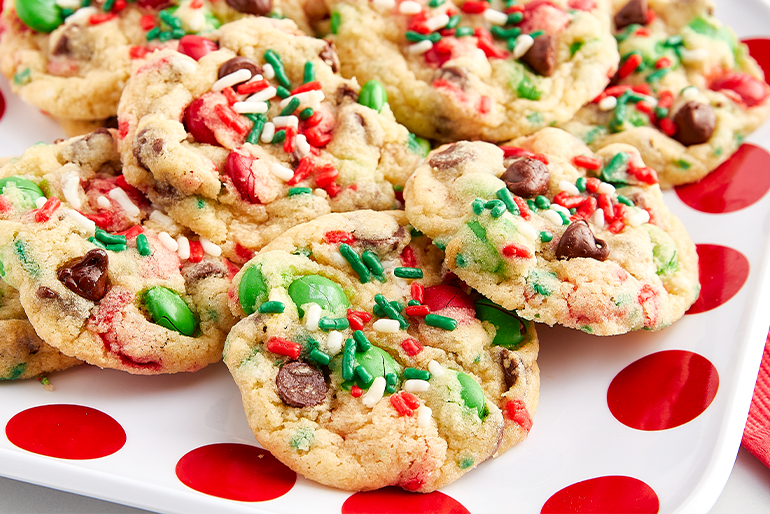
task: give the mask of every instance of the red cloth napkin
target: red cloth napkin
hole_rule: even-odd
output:
[[[742,440],[742,445],[767,466],[770,467],[770,333],[769,333],[755,387],[748,417]]]

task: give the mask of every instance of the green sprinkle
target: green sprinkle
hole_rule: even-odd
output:
[[[490,209],[490,213],[492,217],[496,219],[503,215],[506,211],[507,207],[503,201],[498,199],[494,199],[496,200],[491,200],[487,202],[486,207]]]
[[[423,270],[419,268],[409,267],[396,267],[393,272],[395,276],[400,278],[415,279],[423,278]]]
[[[396,391],[398,383],[398,375],[395,373],[388,373],[385,375],[386,383],[386,387],[385,391],[388,393],[392,393]]]
[[[378,257],[374,252],[370,250],[365,250],[362,256],[362,261],[371,272],[375,275],[380,276],[384,274],[384,269]]]
[[[623,195],[617,195],[617,198],[618,202],[624,204],[628,206],[634,206],[634,203],[628,198]]]
[[[513,39],[517,37],[521,34],[522,30],[518,27],[514,27],[509,29],[505,29],[499,26],[493,26],[489,29],[493,36],[499,39],[504,39],[509,40]]]
[[[665,40],[664,45],[664,46],[671,47],[679,46],[683,44],[683,37],[678,34],[676,35],[671,36]]]
[[[546,231],[542,231],[539,233],[539,237],[542,242],[549,242],[553,239],[553,235],[550,233]]]
[[[627,114],[627,102],[630,95],[629,90],[627,90],[618,97],[617,104],[613,112],[613,116],[609,123],[609,128],[615,132],[617,132],[621,130]]]
[[[459,15],[455,15],[450,17],[449,21],[445,27],[445,29],[450,29],[448,30],[454,29],[458,25],[461,20],[461,16]]]
[[[482,214],[484,212],[486,203],[482,199],[476,198],[472,203],[472,209],[475,214],[478,215]]]
[[[586,191],[587,184],[587,180],[586,177],[579,177],[576,181],[575,185],[581,193]]]
[[[312,188],[306,187],[291,187],[288,191],[288,196],[293,196],[305,194],[312,194]]]
[[[276,131],[271,141],[271,144],[279,144],[284,142],[286,138],[286,133],[285,129],[281,129],[283,130]]]
[[[330,29],[333,34],[337,34],[341,23],[341,17],[340,13],[336,11],[332,11],[330,18]]]
[[[429,381],[431,375],[429,371],[411,367],[404,368],[403,376],[405,380],[414,379]]]
[[[314,114],[314,110],[310,107],[308,107],[300,111],[299,118],[304,121],[308,119]]]
[[[179,29],[174,29],[171,31],[171,35],[172,39],[180,39],[186,35],[187,34],[185,30],[181,28]]]
[[[345,343],[343,352],[342,365],[342,378],[347,381],[354,379],[355,369],[355,361],[356,343],[352,338],[348,338]]]
[[[152,249],[148,240],[145,234],[139,234],[136,238],[136,244],[138,253],[143,256],[150,256],[152,253]]]
[[[601,174],[601,178],[606,182],[617,183],[624,183],[625,178],[622,172],[623,167],[629,162],[629,155],[624,152],[618,152],[607,164]]]
[[[277,92],[276,95],[283,99],[287,98],[292,95],[288,88],[281,86],[276,87]]]
[[[519,83],[516,89],[517,95],[522,98],[530,100],[539,100],[541,95],[540,91],[537,90],[535,86],[526,75],[525,75]]]
[[[122,235],[114,235],[107,232],[99,228],[96,228],[95,233],[96,238],[102,242],[106,244],[119,245],[127,245],[127,240],[126,236]]]
[[[162,42],[165,42],[170,40],[173,39],[173,35],[171,31],[162,31],[159,36],[159,40]]]
[[[667,117],[669,113],[669,109],[662,107],[657,107],[656,105],[655,110],[655,114],[657,118],[661,119]]]
[[[94,237],[92,236],[88,238],[89,243],[90,242],[101,249],[106,249],[106,245]]]
[[[462,254],[458,253],[456,256],[455,261],[458,267],[463,268],[467,266],[467,262],[465,258]]]
[[[160,20],[173,29],[182,29],[182,23],[180,19],[172,15],[166,10],[159,11],[159,16]],[[111,0],[107,0],[108,2]]]
[[[311,61],[306,61],[304,68],[303,79],[303,83],[307,83],[311,82],[315,80],[315,64]]]
[[[359,95],[359,104],[363,105],[379,112],[388,101],[387,94],[383,85],[378,81],[373,79],[367,82],[362,88]]]
[[[284,303],[279,301],[268,301],[261,304],[258,309],[258,313],[283,313],[285,309]]]
[[[457,27],[455,31],[455,37],[459,38],[460,37],[470,36],[474,35],[474,31],[473,28],[469,27]]]
[[[300,103],[300,99],[295,96],[289,102],[281,111],[279,116],[285,116],[292,115],[297,108],[299,107]]]
[[[663,78],[667,74],[672,70],[669,68],[662,68],[647,76],[645,80],[646,82],[651,84],[656,82]]]
[[[155,27],[153,28],[147,32],[146,37],[147,40],[150,41],[159,37],[161,32],[161,31],[160,27]]]
[[[370,372],[362,365],[356,366],[354,371],[356,376],[368,387],[373,382],[374,378]]]
[[[526,202],[530,210],[534,211],[537,210],[537,206],[535,204],[534,200],[530,199],[527,199]]]
[[[375,300],[387,317],[399,321],[400,329],[406,329],[409,325],[407,321],[403,318],[398,310],[392,305],[387,300],[382,294],[375,295]]]
[[[128,245],[122,244],[106,244],[105,242],[104,247],[105,249],[114,252],[121,252],[126,250],[127,246]]]
[[[412,299],[408,301],[407,305],[410,306],[418,306],[422,304],[419,301]]]
[[[318,323],[319,329],[326,332],[334,330],[344,330],[349,328],[349,321],[345,318],[337,318],[321,317]]]
[[[575,41],[570,44],[569,48],[571,57],[575,57],[573,56],[581,49],[585,42],[581,41]]]
[[[537,208],[542,210],[549,209],[551,204],[547,197],[540,195],[538,195],[535,199],[535,205]]]
[[[364,264],[356,252],[346,242],[339,245],[339,250],[343,257],[348,261],[352,268],[358,275],[360,283],[368,283],[370,280],[370,274],[368,269]]]
[[[681,169],[686,170],[690,168],[692,164],[684,160],[680,159],[675,161],[675,164]]]
[[[507,20],[506,24],[516,24],[520,23],[523,19],[523,12],[519,11],[515,11],[515,12],[508,14]]]
[[[457,325],[457,321],[452,318],[444,316],[433,314],[427,314],[424,319],[426,324],[433,327],[440,328],[445,330],[452,331],[456,329]]]
[[[250,132],[247,138],[247,142],[251,144],[258,144],[263,130],[266,123],[267,119],[264,114],[258,114],[253,117],[249,117],[253,122],[252,130]]]
[[[282,62],[278,53],[271,49],[267,49],[264,54],[264,58],[273,68],[275,72],[275,77],[283,88],[290,88],[291,84],[289,80]],[[286,98],[281,96],[280,89],[278,93],[281,98]]]
[[[436,8],[444,4],[446,0],[430,0],[428,3],[428,5],[432,8]]]
[[[106,0],[104,4],[102,6],[102,10],[105,12],[109,12],[115,4],[115,0]]]
[[[543,30],[537,30],[529,34],[531,38],[532,37],[534,39],[545,34],[545,31]]]
[[[506,187],[497,190],[496,195],[504,204],[506,208],[509,212],[515,216],[521,215],[519,209],[515,202],[511,193]]]
[[[370,349],[372,345],[362,330],[357,330],[353,332],[353,338],[357,344],[357,352],[364,352]]]
[[[417,136],[409,132],[407,139],[407,144],[408,148],[411,152],[419,155],[425,158],[431,150],[431,145],[429,141],[423,138]]]
[[[565,226],[570,224],[570,221],[566,214],[560,210],[556,210],[557,214],[561,217],[562,221],[562,225]]]
[[[309,354],[309,359],[321,365],[328,365],[331,360],[330,356],[322,351],[316,348],[314,348]]]
[[[621,33],[614,36],[618,42],[623,42],[640,28],[643,26],[636,24],[631,24]]]

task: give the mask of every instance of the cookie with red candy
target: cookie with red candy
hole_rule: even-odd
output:
[[[330,2],[332,33],[328,36],[338,48],[344,76],[355,76],[361,81],[376,79],[383,83],[397,119],[418,135],[444,142],[465,139],[504,141],[571,118],[577,110],[601,92],[617,69],[618,59],[617,46],[609,30],[609,0],[532,0],[519,2],[462,0],[334,0]]]
[[[0,275],[17,293],[31,325],[45,342],[67,355],[98,366],[119,369],[140,375],[194,371],[220,359],[226,333],[234,322],[227,306],[227,287],[236,268],[218,256],[219,248],[194,238],[148,202],[140,192],[127,184],[121,174],[115,131],[102,129],[89,135],[50,145],[36,145],[0,169]]]
[[[463,286],[442,281],[442,252],[409,226],[402,211],[329,214],[291,229],[261,250],[234,278],[231,302],[234,312],[244,317],[229,333],[223,357],[240,389],[248,421],[259,443],[293,470],[316,482],[346,490],[367,490],[396,485],[410,491],[429,492],[446,485],[525,439],[531,427],[539,396],[538,341],[534,326]]]
[[[622,58],[620,68],[609,86],[562,128],[581,138],[594,150],[613,143],[628,143],[638,148],[644,161],[658,172],[661,188],[698,181],[731,156],[750,133],[761,125],[770,113],[769,89],[761,69],[732,31],[712,15],[713,6],[711,0],[701,0],[685,3],[668,0],[619,0],[615,4],[614,31]]]
[[[181,52],[158,52],[132,75],[119,108],[120,146],[126,178],[179,223],[222,246],[227,256],[244,261],[255,251],[292,226],[330,212],[369,208],[379,210],[394,208],[404,182],[423,157],[425,145],[394,120],[380,84],[370,82],[363,87],[339,76],[337,56],[331,43],[302,35],[291,21],[249,17],[229,24]]]
[[[435,149],[409,180],[405,189],[406,213],[411,223],[446,251],[446,267],[485,296],[526,319],[567,326],[598,335],[619,334],[638,329],[659,330],[680,319],[699,295],[697,250],[680,221],[665,206],[655,172],[644,164],[635,148],[620,144],[609,145],[594,153],[574,136],[553,127],[500,146],[479,142],[460,142]]]

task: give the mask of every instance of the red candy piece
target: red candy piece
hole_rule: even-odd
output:
[[[549,1],[547,0],[536,0],[526,5],[522,22],[518,25],[522,30],[523,33],[528,34],[538,30],[544,30],[547,35],[556,35],[568,25],[570,21],[570,15]]]
[[[523,401],[519,399],[515,399],[507,402],[505,405],[505,418],[518,424],[525,430],[529,432],[532,426],[532,422],[531,417]]]
[[[462,309],[470,312],[471,316],[475,316],[475,309],[473,301],[463,290],[455,286],[443,284],[432,286],[424,289],[424,304],[428,306],[432,312],[436,312],[446,308]]]
[[[312,158],[308,157],[305,157],[300,160],[292,178],[286,183],[291,186],[296,184],[309,177],[313,170],[314,164]]]
[[[406,405],[412,409],[417,409],[420,405],[420,401],[418,397],[411,393],[405,391],[400,393],[400,395]]]
[[[141,234],[144,230],[141,225],[134,225],[128,229],[115,234],[126,236],[127,239],[131,239]]]
[[[409,407],[402,395],[402,394],[395,394],[390,396],[390,401],[392,405],[401,416],[411,417],[414,413],[413,409]]]
[[[591,170],[596,170],[600,168],[602,164],[602,159],[596,158],[580,155],[573,158],[573,164],[576,166]]]
[[[140,26],[144,31],[148,31],[155,27],[155,20],[152,14],[144,14],[140,20]]]
[[[515,243],[510,243],[502,248],[502,254],[506,257],[518,257],[529,258],[533,256],[533,255],[530,249],[524,246],[519,245]]]
[[[659,125],[662,132],[671,138],[677,131],[677,127],[671,119],[667,118],[660,119]]]
[[[178,51],[198,61],[203,56],[211,52],[218,50],[218,45],[214,42],[203,37],[195,35],[185,35],[179,40]]]
[[[334,230],[336,231],[329,231],[324,234],[324,239],[327,244],[336,244],[343,243],[352,244],[356,242],[357,240],[353,234],[349,232]]]
[[[743,104],[748,107],[754,107],[764,102],[768,96],[770,91],[767,84],[745,73],[729,73],[712,81],[709,87],[715,91],[730,91],[735,93]]]
[[[322,89],[322,84],[318,81],[312,81],[299,86],[290,92],[290,95],[295,95],[300,93],[309,91],[314,90],[318,90]]]
[[[423,304],[424,294],[424,286],[417,282],[413,282],[410,287],[410,292],[413,299]]]
[[[137,0],[137,3],[140,7],[152,9],[158,9],[163,6],[167,5],[171,2],[168,0]]]
[[[35,221],[39,223],[48,221],[51,217],[54,212],[60,207],[61,203],[58,197],[52,196],[46,202],[42,207],[36,210],[35,215]]]
[[[526,220],[529,220],[531,217],[531,212],[526,202],[523,198],[514,195],[514,201],[519,209],[521,217]]]
[[[585,11],[590,11],[596,9],[596,3],[592,0],[570,0],[568,5],[570,9],[580,10]]]
[[[113,13],[94,13],[89,18],[89,25],[97,25],[114,19],[118,16]]]
[[[232,180],[233,184],[243,198],[247,201],[253,204],[260,203],[259,193],[261,182],[252,170],[252,165],[257,159],[250,155],[245,155],[237,151],[233,151],[228,156],[225,162],[225,171]]]
[[[203,97],[198,97],[186,109],[184,115],[184,124],[187,131],[192,135],[196,142],[209,144],[218,146],[219,144],[212,130],[208,127],[203,113],[205,101]]]
[[[642,62],[643,59],[641,55],[637,54],[631,54],[621,66],[618,72],[618,76],[622,79],[626,78],[637,69]]]

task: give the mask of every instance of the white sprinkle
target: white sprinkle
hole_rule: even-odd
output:
[[[277,177],[285,182],[291,180],[294,174],[292,170],[278,163],[272,163],[269,168],[271,173]]]
[[[80,0],[56,0],[56,5],[62,8],[76,10],[80,8],[82,3]]]
[[[402,14],[412,15],[420,13],[422,11],[422,7],[420,3],[416,1],[410,0],[406,0],[399,5],[399,12]]]
[[[396,6],[394,5],[396,4],[395,0],[373,0],[373,4],[376,8],[383,9],[391,9]]]
[[[162,225],[173,226],[175,225],[174,221],[169,217],[160,211],[159,210],[155,210],[150,214],[149,219],[150,219]]]
[[[295,139],[296,149],[299,154],[300,158],[304,157],[310,154],[311,148],[310,144],[307,141],[306,136],[302,134],[298,134]]]
[[[319,304],[312,303],[309,307],[305,309],[305,319],[304,323],[306,328],[311,331],[318,331],[318,324],[322,313],[322,309]]]
[[[293,115],[289,115],[285,116],[277,116],[271,119],[276,128],[290,127],[294,128],[298,128],[298,123],[299,119]]]
[[[109,199],[105,196],[104,195],[100,195],[97,199],[97,204],[100,208],[106,209],[111,207],[111,203]]]
[[[43,207],[46,203],[48,198],[42,197],[35,199],[35,204],[38,209]]]
[[[109,197],[116,201],[120,207],[124,210],[129,217],[138,217],[141,211],[131,200],[123,189],[117,186],[108,192]]]
[[[483,17],[492,24],[497,25],[505,25],[508,20],[508,15],[503,12],[494,9],[488,8],[483,12]]]
[[[431,360],[428,365],[428,369],[432,376],[437,378],[442,376],[445,372],[443,366],[435,360]]]
[[[591,215],[591,221],[597,228],[604,229],[605,225],[604,211],[602,209],[598,209]]]
[[[424,24],[428,29],[431,32],[444,28],[450,21],[450,17],[446,13],[442,14],[436,15],[426,20]]]
[[[312,108],[314,111],[319,109],[321,101],[323,101],[325,97],[323,91],[319,90],[315,90],[310,92],[311,93],[308,98],[308,102],[307,106]]]
[[[598,104],[599,109],[603,111],[609,111],[614,109],[617,105],[617,98],[613,96],[608,96],[601,100]]]
[[[653,107],[657,106],[657,99],[651,96],[639,94],[642,98],[641,102],[642,101],[652,106]]]
[[[245,101],[248,102],[263,102],[273,99],[277,94],[277,90],[274,86],[270,86],[266,88],[259,91],[248,97]]]
[[[689,50],[682,47],[680,54],[682,61],[686,64],[697,63],[704,61],[708,58],[709,54],[708,50],[704,48],[700,48]]]
[[[87,22],[92,15],[100,12],[96,7],[88,6],[89,7],[84,7],[77,10],[71,15],[64,20],[64,24],[77,24]]]
[[[279,106],[282,109],[286,107],[290,103],[292,99],[296,98],[300,101],[300,105],[309,101],[312,93],[317,90],[310,90],[312,91],[307,91],[295,94],[281,100]]]
[[[598,194],[606,194],[611,195],[615,193],[615,187],[610,184],[606,182],[602,182],[597,189]]]
[[[628,222],[632,227],[637,227],[649,222],[650,218],[649,212],[644,209],[638,209],[631,214],[627,216]]]
[[[343,334],[338,331],[331,331],[328,336],[326,346],[328,353],[333,356],[339,353],[342,347],[343,339]]]
[[[384,377],[378,375],[374,380],[366,394],[362,396],[362,402],[364,406],[372,408],[382,399],[386,386],[386,381]]]
[[[181,235],[176,238],[176,241],[178,246],[177,253],[180,259],[185,260],[189,259],[190,255],[190,246],[188,238],[182,235]]]
[[[244,82],[250,79],[252,75],[251,71],[245,68],[241,68],[233,72],[218,79],[211,87],[211,91],[218,92],[239,83]]]
[[[266,122],[261,135],[260,139],[262,143],[270,143],[275,135],[275,125],[271,122]]]
[[[558,186],[560,190],[566,192],[570,195],[579,195],[580,193],[579,189],[571,182],[567,180],[563,180],[559,182]]]
[[[372,327],[375,331],[385,333],[394,333],[399,331],[400,325],[398,320],[388,319],[383,318],[378,320],[373,323]]]
[[[429,382],[425,380],[415,379],[409,379],[404,382],[403,389],[408,392],[415,393],[424,392],[428,390],[430,386]]]
[[[550,209],[564,214],[568,217],[571,216],[570,210],[561,205],[554,203],[550,204]]]
[[[274,78],[275,76],[275,72],[271,64],[267,63],[262,66],[262,73],[265,79],[270,80]]]
[[[561,216],[554,210],[549,209],[543,212],[542,216],[552,223],[559,226],[563,225],[563,220]]]
[[[232,109],[237,113],[244,114],[251,113],[258,114],[262,114],[267,113],[268,109],[268,104],[265,102],[245,101],[243,102],[236,102],[232,105]]]
[[[517,225],[517,228],[521,234],[531,240],[537,240],[539,236],[538,232],[532,226],[525,222],[522,222]]]
[[[62,193],[66,201],[75,209],[81,209],[82,203],[79,195],[80,183],[80,179],[76,174],[68,172],[64,177],[62,181]]]
[[[407,52],[417,55],[423,54],[432,48],[433,44],[430,40],[426,39],[419,42],[406,47]]]
[[[166,231],[158,233],[158,238],[163,246],[172,252],[176,252],[178,249],[178,244]]]
[[[514,59],[520,59],[531,48],[534,43],[534,39],[530,35],[526,34],[521,34],[515,39],[516,43],[514,49],[512,53]]]
[[[206,238],[200,237],[199,241],[205,253],[214,257],[218,257],[221,256],[222,252],[221,248]]]
[[[255,74],[246,82],[249,83],[258,81],[263,80],[264,77],[260,74]]]
[[[197,65],[193,62],[191,58],[187,57],[180,56],[176,56],[171,59],[170,63],[173,67],[177,69],[183,74],[191,74],[195,73],[197,69]]]
[[[338,268],[347,269],[349,265],[348,261],[340,254],[337,252],[333,252],[328,255],[330,261]],[[314,196],[324,198],[327,193],[322,189],[318,188],[313,191]]]
[[[417,423],[419,427],[426,428],[430,426],[432,417],[432,409],[424,405],[420,405],[416,411],[417,415]]]
[[[681,95],[683,99],[688,100],[695,100],[699,95],[698,89],[694,86],[688,86],[681,91]]]
[[[83,215],[77,211],[73,209],[65,209],[64,212],[72,217],[78,225],[80,225],[87,233],[91,235],[95,233],[96,226],[94,222]]]

